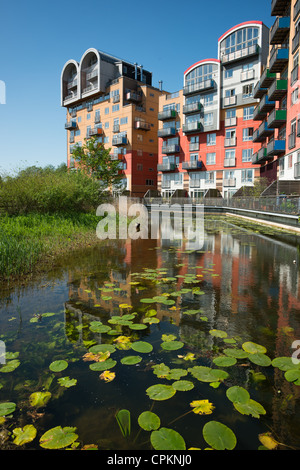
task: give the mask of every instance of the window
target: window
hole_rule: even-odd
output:
[[[87,118],[88,121],[91,117],[90,113],[88,113],[86,118]]]
[[[107,106],[105,109],[105,114],[109,114],[109,109]]]
[[[232,78],[233,76],[233,71],[232,69],[228,69],[226,70],[225,71],[225,79]]]
[[[292,168],[293,164],[293,154],[290,154],[288,157],[288,168]]]
[[[154,186],[154,180],[150,179],[146,179],[146,185],[150,186]]]
[[[109,127],[109,122],[105,122],[105,126],[104,124],[105,129],[108,129]]]
[[[243,131],[243,141],[252,141],[253,139],[253,128],[251,127],[249,128],[244,128]]]
[[[294,88],[296,89],[292,91],[291,98],[291,104],[293,105],[297,103],[298,101],[298,88]]]
[[[259,31],[258,27],[245,27],[247,28],[240,29],[227,36],[222,42],[221,44],[222,54],[229,54],[236,51],[248,48],[258,43]]]
[[[216,133],[210,133],[212,134],[207,134],[207,146],[211,146],[216,145]]]
[[[225,160],[228,160],[235,159],[235,149],[228,149],[230,150],[225,150]]]
[[[243,118],[244,120],[248,120],[253,119],[254,107],[255,106],[252,106],[244,108],[243,113]]]
[[[120,125],[123,125],[128,123],[128,117],[122,117],[120,120]]]
[[[229,90],[225,90],[225,97],[228,97],[235,96],[235,89],[227,89]]]
[[[194,154],[190,154],[190,161],[198,161],[198,154],[192,153]]]
[[[250,84],[249,85],[245,85],[243,86],[242,97],[243,99],[247,99],[253,97],[254,84]]]
[[[236,116],[236,109],[232,108],[233,109],[226,110],[226,119],[231,118],[235,118]]]
[[[252,183],[253,181],[253,169],[244,169],[246,170],[242,170],[242,183]]]
[[[206,156],[206,164],[209,165],[214,165],[216,162],[216,153],[207,153]]]
[[[252,160],[253,153],[253,149],[243,149],[242,152],[242,162],[251,162]]]
[[[213,123],[213,114],[212,112],[210,113],[205,113],[204,116],[204,126],[212,125]]]
[[[119,104],[116,104],[112,106],[112,112],[116,112],[119,111]]]
[[[214,104],[214,99],[216,95],[217,94],[211,93],[206,95],[205,94],[203,101],[203,105],[204,107],[211,106]]]
[[[214,183],[214,172],[210,171],[209,171],[207,173],[206,171],[205,178],[205,183]]]

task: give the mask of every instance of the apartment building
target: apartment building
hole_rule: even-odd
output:
[[[267,61],[269,30],[261,21],[250,21],[235,26],[222,35],[218,41],[218,58],[201,60],[193,64],[184,72],[182,89],[176,93],[166,93],[159,97],[159,127],[158,131],[159,143],[158,188],[164,196],[187,194],[192,197],[200,197],[210,194],[230,197],[243,187],[253,185],[256,178],[260,178],[260,165],[252,162],[253,156],[261,145],[253,140],[253,136],[258,126],[258,122],[254,120],[254,109],[259,99],[254,96],[254,87]]]
[[[100,51],[91,47],[82,56],[79,62],[70,59],[64,66],[61,75],[61,105],[66,108],[67,112],[65,127],[67,131],[67,159],[69,168],[76,166],[72,152],[75,145],[83,146],[86,139],[94,137],[108,149],[111,149],[111,158],[120,160],[120,170],[123,176],[123,189],[133,196],[143,196],[148,189],[157,187],[158,144],[157,140],[158,122],[158,102],[161,91],[157,88],[152,86],[152,73],[144,69],[142,65],[133,64]]]
[[[254,156],[254,162],[261,164],[261,174],[268,176],[270,180],[287,181],[300,180],[300,111],[298,94],[299,82],[300,5],[300,4],[300,0],[271,0],[271,15],[275,17],[274,23],[270,30],[269,43],[269,54],[266,66],[260,79],[256,84],[254,96],[261,99],[255,110],[255,119],[260,122],[258,130],[254,137],[254,142],[261,142],[261,147]]]

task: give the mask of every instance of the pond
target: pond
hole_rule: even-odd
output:
[[[182,241],[150,240],[107,240],[63,258],[57,266],[41,277],[9,290],[1,289],[0,320],[0,340],[5,356],[0,356],[0,449],[84,448],[94,446],[101,450],[147,450],[224,448],[240,450],[256,450],[266,445],[280,449],[300,449],[300,366],[292,358],[294,341],[300,340],[299,240],[295,235],[281,234],[262,226],[260,231],[225,218],[214,216],[205,219],[205,241],[202,250],[188,251]]]

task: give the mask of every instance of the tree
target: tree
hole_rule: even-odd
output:
[[[85,172],[99,181],[100,181],[103,189],[112,189],[112,187],[119,190],[121,186],[122,176],[120,170],[120,161],[112,159],[110,153],[111,149],[105,149],[103,144],[99,142],[96,138],[85,139],[87,140],[84,146],[75,146],[72,153],[75,161],[76,161],[80,170]]]

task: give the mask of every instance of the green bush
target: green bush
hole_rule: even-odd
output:
[[[25,214],[32,212],[47,213],[54,213],[61,212],[65,213],[78,212],[88,212],[95,209],[100,204],[100,198],[99,183],[94,179],[86,175],[82,172],[74,171],[68,171],[61,168],[55,169],[51,167],[42,168],[30,167],[21,171],[14,177],[9,176],[3,179],[0,184],[0,210],[10,215]]]

